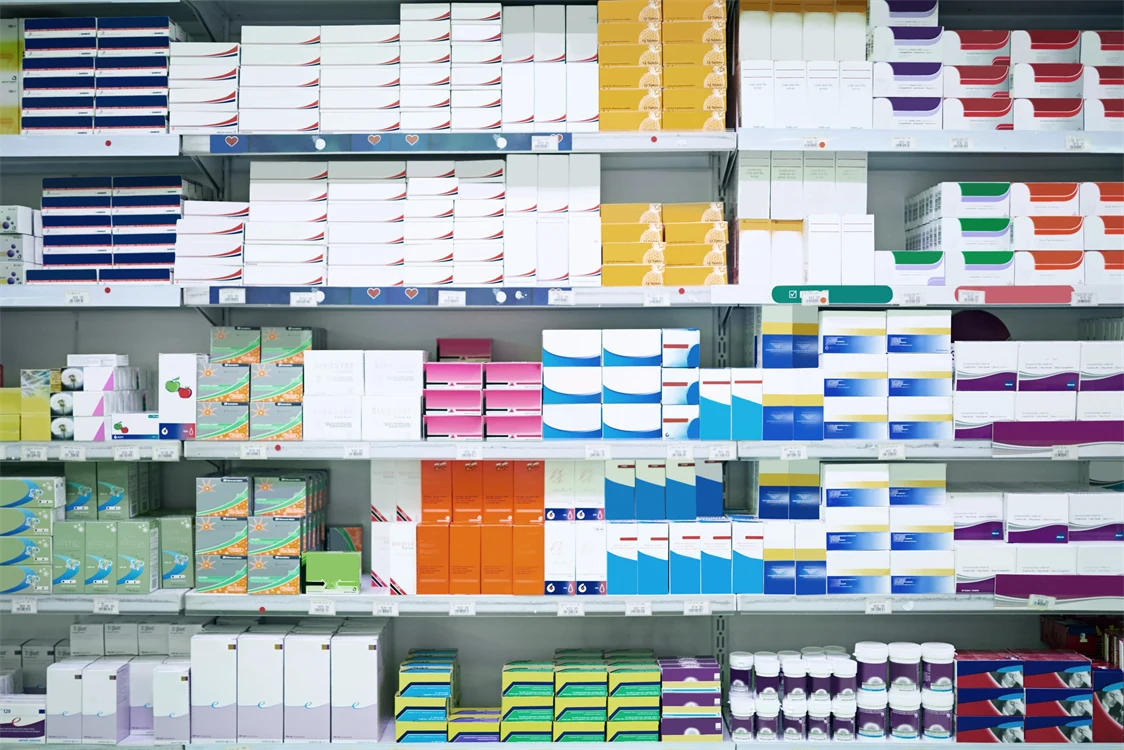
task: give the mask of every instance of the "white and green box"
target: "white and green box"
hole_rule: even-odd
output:
[[[86,521],[86,546],[84,572],[85,578],[85,593],[97,595],[117,593],[116,576],[117,547],[118,539],[117,531],[118,523],[114,521]]]
[[[98,463],[97,472],[98,487],[97,496],[97,520],[124,520],[134,517],[139,511],[138,469],[136,463],[126,462]]]
[[[178,589],[189,589],[194,587],[194,517],[185,516],[166,516],[159,519],[161,552],[160,561],[161,588]]]
[[[53,548],[52,561],[52,583],[54,593],[81,593],[85,592],[86,548],[86,528],[87,522],[67,520],[56,523],[52,543]]]
[[[128,520],[118,522],[117,560],[116,571],[118,593],[148,594],[160,588],[160,546],[159,523],[154,519]]]
[[[96,520],[97,472],[98,463],[92,462],[68,462],[64,464],[65,486],[65,517],[69,520]]]
[[[52,476],[7,476],[0,479],[0,508],[23,508],[27,507],[50,508],[65,505],[65,483],[62,477]]]
[[[53,537],[16,535],[18,536],[0,537],[0,565],[29,564],[46,564],[51,562]]]

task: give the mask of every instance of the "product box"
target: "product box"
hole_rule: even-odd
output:
[[[1014,130],[1053,131],[1079,131],[1084,129],[1084,117],[1083,100],[1079,98],[1053,99],[1040,98],[1036,99],[1014,99]]]
[[[827,594],[865,594],[891,594],[890,581],[891,553],[887,551],[833,551],[829,549],[827,553]]]
[[[974,101],[982,99],[1009,98],[1010,84],[1010,68],[1006,65],[995,64],[963,65],[944,64],[943,69],[943,95],[948,98],[966,99]]]
[[[159,524],[154,520],[122,520],[117,523],[117,589],[118,593],[147,594],[160,588],[160,537]]]

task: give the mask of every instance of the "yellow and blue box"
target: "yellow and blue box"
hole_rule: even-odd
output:
[[[400,693],[395,695],[395,719],[399,722],[424,722],[445,721],[450,717],[452,702],[450,697],[429,697],[405,696]]]
[[[405,697],[429,697],[448,698],[454,696],[454,679],[455,667],[451,664],[444,664],[405,662],[400,667],[399,671],[398,686],[399,694]]]
[[[650,662],[646,664],[636,663],[609,666],[608,681],[607,719],[609,723],[659,722],[661,701],[661,674],[658,664]]]
[[[505,664],[501,677],[501,715],[503,723],[516,722],[546,722],[548,725],[553,718],[554,696],[554,666],[551,662],[518,661]],[[549,725],[546,731],[549,736]]]
[[[604,664],[559,664],[554,667],[554,722],[600,723],[603,735],[607,711],[608,683],[608,670]]]
[[[441,721],[415,722],[395,722],[395,742],[400,743],[443,743],[447,741],[447,721]]]
[[[486,708],[456,708],[448,720],[447,742],[500,742],[500,709]]]
[[[605,742],[606,722],[589,721],[555,721],[553,725],[552,742]]]
[[[645,721],[607,721],[605,740],[609,742],[658,742],[660,738],[660,723],[658,719]]]
[[[549,721],[504,721],[500,725],[500,742],[551,742],[553,738],[553,723]]]

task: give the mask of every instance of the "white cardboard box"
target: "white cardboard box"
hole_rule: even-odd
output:
[[[873,124],[875,129],[904,129],[939,130],[943,128],[942,113],[942,99],[938,97],[895,98],[877,98],[873,99]]]
[[[871,129],[873,125],[873,72],[872,63],[861,61],[848,61],[840,63],[839,106],[836,123],[838,128],[853,129]]]
[[[767,60],[743,61],[739,66],[741,87],[740,92],[741,105],[740,112],[740,126],[744,128],[774,128],[774,92],[773,63]]]
[[[807,113],[807,63],[799,59],[798,61],[778,61],[773,63],[774,128],[804,128],[809,120]]]
[[[1010,94],[1012,98],[1081,98],[1084,94],[1084,67],[1079,63],[1065,65],[1030,63],[1017,63],[1012,66]]]
[[[567,113],[567,97],[560,92],[566,92],[567,64],[562,62],[548,63],[535,62],[533,66],[534,70],[534,108],[536,132],[541,130],[554,128],[562,131],[566,131]],[[539,8],[548,6],[536,6],[536,17]],[[562,11],[561,6],[557,10]]]
[[[1012,129],[1014,122],[1014,100],[1001,98],[946,98],[943,103],[943,126],[945,130],[977,130],[994,131]]]
[[[946,65],[942,69],[943,91],[944,97],[967,98],[989,98],[1010,92],[1010,68],[1005,65]]]
[[[807,63],[806,74],[806,102],[805,121],[806,127],[819,128],[838,128],[840,101],[840,65],[836,62],[813,61]]]
[[[1010,60],[1012,64],[1019,63],[1074,63],[1081,62],[1081,31],[1038,30],[1032,31],[1016,30],[1012,32]]]

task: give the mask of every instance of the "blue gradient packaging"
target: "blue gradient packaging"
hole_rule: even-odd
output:
[[[890,551],[834,551],[828,550],[827,555],[827,594],[890,594]]]
[[[954,555],[952,551],[933,551],[890,551],[890,565],[891,593],[908,595],[923,594],[955,594],[955,576]]]
[[[951,354],[951,310],[926,310],[885,310],[886,352],[893,354]]]
[[[824,354],[886,354],[886,311],[840,311],[824,310],[819,313],[819,353]]]

